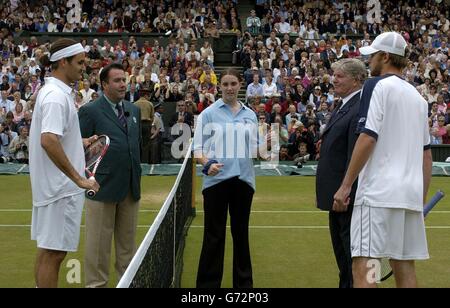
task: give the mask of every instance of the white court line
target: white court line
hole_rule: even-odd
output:
[[[325,211],[311,210],[253,210],[252,213],[329,213]],[[0,212],[30,212],[33,210],[29,209],[0,209]],[[139,212],[159,212],[159,209],[142,209],[144,210],[139,210]],[[196,210],[196,213],[202,213],[205,211],[201,210]]]
[[[329,229],[329,227],[327,226],[249,226],[250,229]],[[426,229],[450,229],[450,226],[426,226]],[[190,228],[204,228],[204,226],[196,225],[191,225]],[[227,226],[228,229],[231,226]]]
[[[312,213],[325,214],[329,213],[327,211],[311,210],[253,210],[250,212],[255,213],[306,213],[304,214]],[[0,212],[30,212],[33,210],[29,209],[0,209]],[[434,214],[449,214],[450,210],[435,210],[430,213]],[[139,210],[139,212],[159,212],[159,209],[142,209],[144,210]],[[202,213],[205,211],[201,210],[196,210],[197,213]]]
[[[30,212],[33,210],[31,209],[0,209],[0,212]],[[139,210],[139,212],[159,212],[159,208],[158,210],[153,210],[147,209],[149,210]],[[84,212],[84,209],[83,210]]]
[[[33,210],[29,209],[0,209],[0,212],[30,212]]]
[[[312,225],[308,226],[266,226],[261,225],[257,226],[249,226],[250,229],[327,229],[330,227],[326,226],[316,226]],[[13,228],[17,227],[24,228],[29,228],[32,226],[30,225],[5,225],[7,224],[1,225],[0,223],[0,228]],[[426,226],[426,229],[450,229],[450,226]],[[190,228],[204,228],[204,226],[200,225],[191,225]],[[150,228],[150,226],[148,225],[139,225],[136,227],[141,228]],[[83,229],[86,225],[80,225]],[[228,229],[231,226],[227,226]]]

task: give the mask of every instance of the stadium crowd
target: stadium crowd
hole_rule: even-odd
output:
[[[216,100],[218,77],[215,70],[214,52],[211,43],[223,33],[234,33],[236,37],[234,41],[233,64],[242,66],[246,89],[245,102],[257,115],[260,129],[279,136],[280,142],[279,160],[293,160],[298,163],[317,159],[319,136],[339,99],[334,93],[332,63],[342,58],[358,58],[367,62],[359,53],[360,47],[369,45],[374,36],[386,31],[396,31],[402,34],[409,45],[409,63],[403,77],[416,87],[429,104],[429,126],[433,144],[450,144],[450,60],[448,56],[450,34],[449,7],[434,0],[389,2],[381,1],[381,13],[373,22],[367,19],[367,1],[277,1],[257,0],[255,10],[242,14],[246,24],[240,22],[236,1],[204,1],[190,0],[175,2],[162,1],[76,0],[61,1],[55,0],[27,1],[11,0],[0,3],[1,96],[0,101],[0,162],[16,161],[26,164],[28,157],[28,130],[31,120],[36,95],[50,73],[48,68],[41,65],[39,58],[48,51],[50,42],[39,41],[38,36],[32,36],[34,32],[120,33],[130,33],[127,40],[94,39],[90,45],[85,38],[81,40],[86,52],[86,67],[83,78],[73,85],[78,108],[102,95],[98,74],[104,65],[114,62],[122,63],[126,70],[128,88],[126,99],[138,105],[151,105],[151,117],[140,120],[152,122],[152,129],[145,138],[151,139],[150,154],[142,156],[145,163],[161,163],[161,143],[167,135],[168,127],[181,122],[194,126],[196,116]],[[145,39],[140,45],[133,33],[155,33],[169,38],[165,47],[158,39]],[[177,110],[169,123],[163,123],[161,115],[166,104],[176,104]]]

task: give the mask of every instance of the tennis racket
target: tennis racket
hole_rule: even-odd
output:
[[[380,281],[384,281],[388,279],[393,273],[390,263],[388,258],[382,258],[380,262]],[[423,214],[425,218],[427,215],[440,200],[444,197],[444,193],[440,190],[435,193],[435,194],[432,198],[424,207]]]
[[[85,154],[86,166],[85,170],[90,180],[91,179],[95,179],[95,174],[98,167],[101,161],[105,155],[110,144],[110,140],[108,136],[104,135],[100,135],[97,140],[90,145],[85,149]],[[87,193],[88,196],[91,197],[95,196],[95,190],[88,190]]]

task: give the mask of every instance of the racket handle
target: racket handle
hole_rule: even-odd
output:
[[[94,190],[91,189],[87,191],[87,195],[90,197],[94,197],[96,193]],[[89,180],[95,180],[94,176],[90,176],[92,177],[89,177]]]
[[[436,204],[444,197],[444,193],[440,190],[439,191],[435,193],[435,194],[432,198],[424,207],[423,213],[425,217],[427,215]]]

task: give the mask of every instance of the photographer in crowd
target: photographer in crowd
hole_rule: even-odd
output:
[[[3,163],[12,162],[13,158],[9,150],[9,146],[11,142],[17,135],[18,134],[11,130],[11,129],[6,122],[3,122],[0,126],[0,163]]]
[[[14,156],[14,158],[18,163],[27,164],[28,164],[29,152],[28,153],[29,134],[28,127],[24,126],[23,126],[19,128],[19,135],[14,138],[9,145],[9,153]]]

